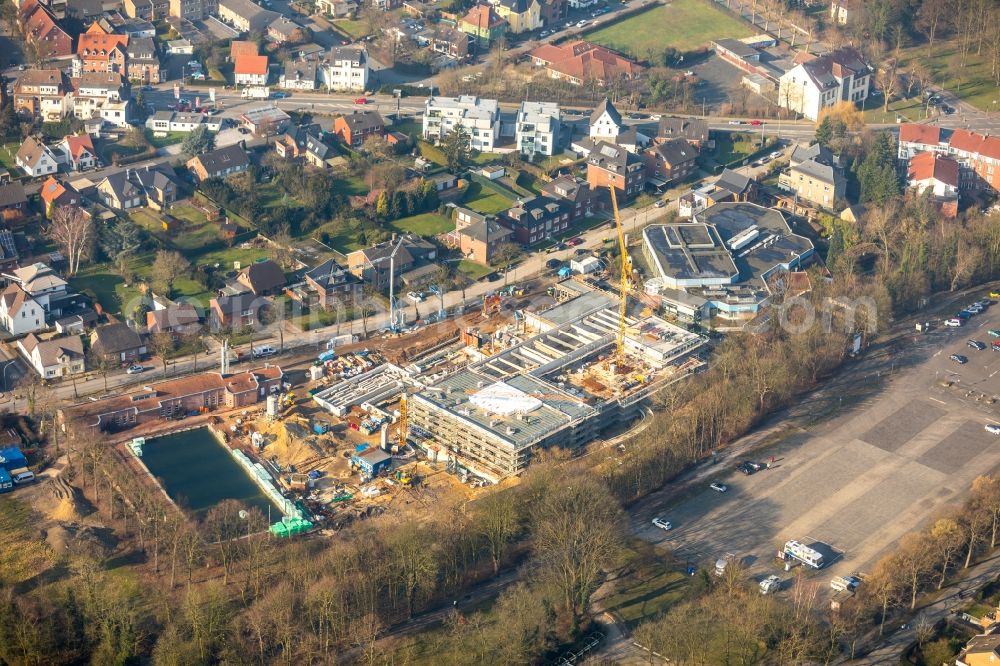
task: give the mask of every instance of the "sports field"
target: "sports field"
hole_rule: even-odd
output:
[[[706,45],[714,39],[747,37],[753,34],[751,28],[707,0],[671,0],[668,4],[657,6],[606,27],[585,34],[584,38],[641,59],[645,59],[670,47],[683,51],[690,51]]]

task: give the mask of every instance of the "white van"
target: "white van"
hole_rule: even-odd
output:
[[[269,345],[264,345],[259,347],[254,348],[253,353],[253,358],[261,358],[274,355],[278,352],[273,346]]]
[[[23,485],[34,481],[35,477],[34,473],[26,469],[23,468],[19,470],[13,470],[11,474],[12,480],[15,485]]]

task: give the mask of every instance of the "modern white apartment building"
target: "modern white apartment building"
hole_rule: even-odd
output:
[[[516,143],[520,152],[529,156],[536,152],[550,157],[557,151],[561,133],[561,120],[559,104],[550,102],[532,102],[524,101],[521,105],[517,115],[515,131]]]
[[[331,50],[328,62],[322,68],[323,83],[331,90],[352,91],[362,92],[366,90],[369,76],[369,68],[367,55],[364,49],[348,47],[336,47]]]
[[[500,117],[498,101],[483,99],[468,94],[457,97],[429,97],[425,103],[425,109],[423,120],[422,135],[425,140],[437,141],[443,138],[456,127],[463,126],[469,134],[471,147],[477,151],[491,152],[500,135]]]

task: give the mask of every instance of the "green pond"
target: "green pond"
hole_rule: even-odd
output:
[[[261,491],[257,485],[237,463],[226,449],[207,428],[198,428],[146,440],[142,452],[142,462],[176,503],[201,519],[209,509],[226,499],[238,500],[249,506],[259,508],[266,517],[270,513],[272,521],[280,519],[282,514]]]

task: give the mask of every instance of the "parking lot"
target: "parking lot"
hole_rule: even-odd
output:
[[[991,350],[988,328],[1000,328],[1000,306],[995,306],[960,328],[945,328],[939,319],[928,334],[915,333],[897,345],[893,357],[879,360],[876,371],[857,366],[859,379],[845,389],[841,408],[833,407],[833,417],[805,429],[798,428],[755,458],[765,463],[774,455],[772,466],[747,477],[735,470],[735,461],[720,463],[717,477],[730,487],[724,494],[709,489],[707,480],[700,491],[672,505],[640,504],[632,519],[632,529],[643,538],[670,548],[680,561],[708,566],[728,551],[744,557],[756,579],[777,572],[773,555],[786,540],[795,539],[826,551],[832,557],[815,579],[824,581],[833,575],[867,571],[903,534],[916,529],[948,504],[960,502],[975,477],[1000,468],[1000,437],[985,431],[985,424],[1000,423],[1000,407],[992,402],[1000,388],[1000,353]],[[670,521],[674,529],[666,533],[650,524],[655,515]],[[970,338],[987,343],[981,352],[966,345]],[[963,366],[950,359],[952,353],[968,357]],[[854,388],[865,396],[855,404]],[[875,369],[875,360],[858,362]]]

